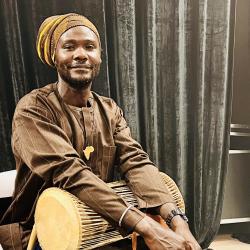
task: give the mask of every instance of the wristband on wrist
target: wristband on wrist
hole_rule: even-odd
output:
[[[171,228],[171,222],[174,217],[178,215],[180,215],[183,220],[187,222],[188,222],[188,219],[186,215],[178,208],[172,210],[171,211],[167,217],[165,221],[167,225]]]

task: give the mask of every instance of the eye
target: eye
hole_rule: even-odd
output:
[[[63,47],[63,49],[70,50],[72,50],[76,47],[72,44],[64,44]]]
[[[85,46],[87,50],[92,50],[96,48],[97,47],[93,44],[88,44]]]

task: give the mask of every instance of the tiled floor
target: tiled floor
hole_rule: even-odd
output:
[[[215,239],[215,240],[210,246],[211,249],[216,250],[250,250],[250,244],[248,244],[241,242],[238,240],[233,238],[229,235],[218,235]]]

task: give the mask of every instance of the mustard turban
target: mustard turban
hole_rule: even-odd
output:
[[[62,34],[71,28],[78,26],[85,26],[92,30],[97,36],[100,44],[100,39],[99,34],[96,28],[92,22],[91,22],[85,17],[81,15],[73,13],[68,13],[70,14],[52,16],[45,19],[41,25],[39,29],[37,39],[36,46],[39,58],[45,63],[53,67],[55,66],[54,62],[55,58],[55,52],[58,41]]]

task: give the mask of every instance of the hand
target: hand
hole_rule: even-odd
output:
[[[174,232],[179,235],[183,237],[187,242],[190,246],[192,250],[201,250],[201,248],[196,240],[190,231],[189,228],[188,224],[179,216],[175,216],[172,220],[171,222],[171,226]]]
[[[170,229],[162,226],[160,224],[149,217],[147,216],[146,216],[136,225],[135,230],[138,233],[143,237],[146,244],[149,248],[151,250],[157,250],[161,249],[162,250],[166,249],[179,250],[192,250],[192,249],[188,242],[181,236],[176,233]]]
[[[179,216],[175,216],[172,220],[171,223],[171,227],[175,233],[183,237],[187,242],[190,246],[192,250],[200,250],[201,248],[196,240],[190,232],[188,224]],[[161,206],[157,208],[157,212],[161,215],[165,221],[168,215],[171,211],[172,210],[176,208],[176,205],[172,203],[166,203]]]

